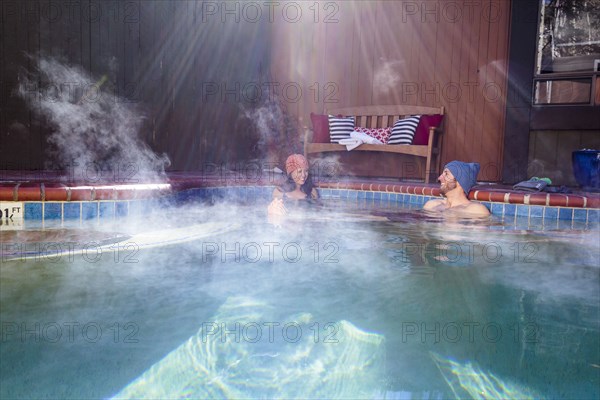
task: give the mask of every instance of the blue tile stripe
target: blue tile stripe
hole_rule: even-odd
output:
[[[192,189],[172,194],[166,197],[145,199],[116,201],[70,202],[24,202],[24,219],[33,220],[112,219],[127,216],[145,215],[158,207],[164,199],[174,205],[194,201],[205,201],[214,202],[225,198],[243,202],[270,201],[274,186],[223,186]],[[564,226],[563,221],[575,221],[579,223],[596,224],[600,223],[600,209],[593,209],[566,207],[539,206],[490,202],[479,202],[486,206],[494,216],[501,217],[505,223],[520,223],[524,220],[545,226]],[[419,208],[427,201],[436,197],[421,195],[347,189],[324,188],[318,190],[322,199],[341,199],[362,204],[391,205],[405,205],[411,208]]]
[[[569,220],[580,221],[590,223],[598,223],[600,218],[600,209],[591,209],[567,207],[560,207],[513,204],[479,201],[490,210],[493,215],[502,217],[506,220],[515,220],[515,216],[519,219],[527,219],[533,221],[538,220],[542,222],[549,219],[549,224],[553,224],[557,220]],[[379,202],[384,203],[397,203],[411,205],[422,205],[427,201],[438,197],[399,193],[377,192],[342,189],[329,189],[319,189],[321,197],[325,199],[336,199],[341,198],[351,200],[363,199],[370,200],[374,199]]]
[[[37,221],[50,220],[80,220],[113,218],[131,215],[142,215],[151,211],[152,207],[156,207],[157,203],[155,199],[142,199],[138,200],[108,201],[70,202],[24,202],[24,219]]]

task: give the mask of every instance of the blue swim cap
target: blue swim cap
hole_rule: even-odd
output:
[[[467,163],[459,161],[450,161],[443,169],[449,169],[463,189],[467,198],[471,188],[476,184],[476,180],[480,167],[480,163]]]

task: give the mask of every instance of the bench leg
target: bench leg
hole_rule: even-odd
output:
[[[442,147],[443,135],[439,135],[438,140],[438,152],[436,156],[436,170],[438,174],[441,174],[442,170],[441,172],[442,165],[441,167],[441,153]]]
[[[431,168],[431,154],[429,154],[426,161],[425,181],[426,184],[428,184],[430,180]]]

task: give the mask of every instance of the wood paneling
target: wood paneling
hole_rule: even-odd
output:
[[[7,0],[1,2],[0,51],[0,104],[2,111],[0,121],[0,148],[2,168],[39,169],[50,156],[44,152],[51,128],[38,121],[25,102],[15,94],[20,73],[34,71],[33,62],[27,56],[40,54],[57,58],[66,64],[80,66],[95,79],[109,78],[104,86],[115,96],[115,100],[137,108],[145,117],[139,136],[157,152],[168,154],[172,162],[171,169],[189,170],[200,169],[206,163],[243,161],[260,156],[256,145],[260,137],[257,127],[246,118],[243,110],[253,110],[263,104],[244,96],[243,88],[249,84],[258,87],[269,78],[269,15],[265,7],[258,22],[251,22],[252,15],[242,11],[243,2],[222,3],[187,0],[178,1],[106,0]],[[216,13],[203,12],[206,3],[217,5]],[[228,14],[220,8],[233,6],[234,14]]]
[[[31,63],[29,56],[39,50],[40,40],[39,26],[40,16],[40,3],[36,1],[8,1],[1,3],[2,23],[0,27],[0,40],[3,53],[1,58],[2,80],[0,98],[0,112],[4,115],[0,121],[0,149],[6,149],[0,158],[0,168],[12,168],[33,169],[40,168],[43,162],[41,157],[42,145],[42,122],[34,116],[23,100],[14,96],[19,83],[17,77],[19,72],[30,69]],[[31,96],[35,101],[35,94]]]
[[[272,72],[276,80],[283,82],[295,80],[305,89],[316,81],[321,85],[332,82],[339,88],[336,107],[402,104],[446,107],[445,134],[442,158],[444,162],[456,159],[479,162],[482,166],[481,180],[500,181],[504,126],[504,114],[507,73],[508,26],[510,18],[510,1],[488,1],[478,2],[453,2],[425,1],[421,2],[357,1],[338,2],[338,22],[304,24],[299,33],[299,27],[282,20],[276,20],[273,27],[275,38],[285,38],[293,31],[294,40],[274,40],[272,46],[273,60],[286,59],[293,53],[297,68],[306,70],[308,74],[300,77],[275,60],[272,64]],[[328,106],[322,98],[315,102],[303,102],[303,108],[288,103],[288,111],[307,122],[309,112],[321,112]],[[320,61],[309,71],[304,65],[316,59]]]
[[[33,116],[23,100],[14,95],[19,72],[34,69],[27,55],[40,53],[60,58],[69,64],[80,65],[96,79],[107,75],[109,87],[146,115],[140,137],[159,153],[167,152],[176,170],[199,170],[207,163],[242,161],[264,156],[269,143],[288,149],[301,149],[302,126],[310,125],[309,112],[322,112],[325,107],[404,104],[446,107],[443,161],[458,159],[482,163],[481,180],[499,180],[498,172],[490,173],[486,165],[501,165],[503,140],[509,1],[495,0],[445,2],[434,0],[414,2],[390,1],[291,2],[275,4],[272,15],[262,2],[243,2],[81,0],[4,0],[0,19],[0,96],[2,112],[0,119],[0,153],[5,167],[28,159],[28,170],[43,167],[50,128]],[[263,133],[244,114],[262,107],[272,112],[275,103],[266,101],[275,91],[288,114]],[[259,5],[261,14],[254,22],[253,10],[245,7],[249,4]],[[251,96],[253,88],[263,88],[258,100]]]

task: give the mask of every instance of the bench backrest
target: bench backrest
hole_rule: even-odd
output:
[[[331,109],[326,110],[326,114],[334,115],[353,116],[357,117],[354,125],[367,128],[384,128],[393,126],[398,119],[411,115],[421,115],[444,114],[444,107],[406,106],[401,106],[390,105],[386,106],[372,106],[350,107]]]

